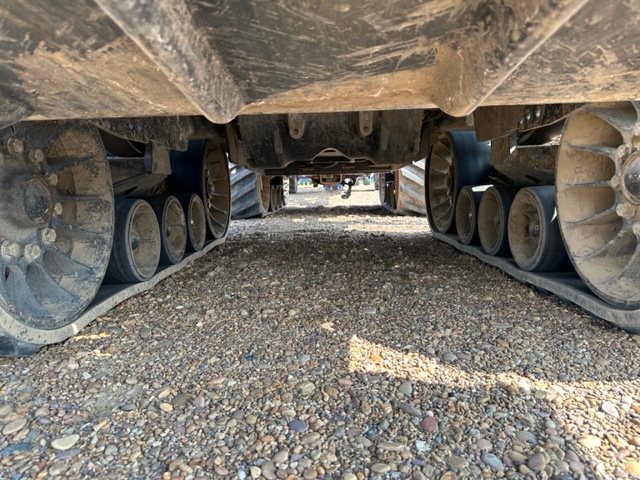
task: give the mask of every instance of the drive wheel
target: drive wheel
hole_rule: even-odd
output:
[[[572,114],[567,120],[558,155],[556,174],[556,198],[560,228],[569,257],[579,275],[594,293],[613,305],[624,308],[640,308],[640,171],[640,123],[638,119],[638,104],[627,103],[591,104]]]
[[[136,283],[146,281],[152,278],[156,271],[159,263],[161,246],[160,231],[155,213],[149,203],[141,199],[122,199],[117,202],[116,209],[116,232],[110,260],[105,279],[105,283],[113,284],[124,283]]]
[[[113,239],[114,202],[110,175],[105,153],[99,135],[93,127],[79,123],[50,122],[30,124],[26,123],[0,131],[0,160],[3,164],[0,174],[0,220],[2,224],[0,235],[0,306],[10,317],[2,316],[1,329],[34,343],[50,343],[47,332],[67,326],[85,309],[98,291],[107,267]]]
[[[433,147],[425,168],[426,202],[427,214],[431,228],[438,233],[451,233],[455,228],[454,220],[457,197],[461,188],[466,185],[474,185],[482,183],[491,170],[490,161],[490,148],[488,142],[477,142],[473,131],[455,131],[441,134]]]
[[[218,239],[226,236],[231,216],[231,190],[229,170],[226,154],[227,147],[225,138],[220,136],[212,139],[190,141],[186,152],[173,151],[171,157],[172,174],[170,183],[173,192],[185,192],[198,194],[201,198],[205,207],[208,229],[208,237]]]
[[[148,200],[156,215],[160,229],[160,265],[170,265],[179,263],[182,259],[186,250],[187,238],[187,228],[186,219],[183,208],[178,199],[174,196],[168,196],[154,197]]]
[[[509,246],[515,262],[522,270],[535,272],[556,271],[567,265],[568,259],[561,237],[558,225],[555,204],[555,188],[551,186],[525,187],[517,193],[514,199],[509,213],[508,232]]]

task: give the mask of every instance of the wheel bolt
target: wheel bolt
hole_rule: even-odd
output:
[[[15,154],[22,153],[24,149],[24,145],[22,141],[17,138],[13,137],[12,137],[7,140],[7,148],[10,153]]]
[[[58,183],[58,177],[56,173],[50,173],[46,175],[46,178],[48,181],[52,186],[56,186]]]
[[[31,161],[35,164],[39,164],[43,162],[44,158],[44,154],[42,150],[38,149],[33,149],[29,151],[29,157]]]
[[[20,255],[21,251],[20,245],[15,242],[5,241],[2,243],[1,250],[2,256],[8,259],[17,257]]]
[[[617,215],[623,218],[631,218],[634,216],[635,212],[635,208],[632,206],[626,203],[621,203],[616,206],[616,211]]]
[[[624,144],[619,146],[616,150],[616,156],[620,159],[625,159],[631,152],[631,148],[628,144]]]
[[[50,228],[44,228],[41,232],[41,238],[44,243],[52,243],[56,241],[57,235],[55,230]]]
[[[63,209],[62,204],[58,202],[59,203],[56,203],[54,207],[54,211],[56,215],[61,215],[63,211]]]
[[[41,253],[41,249],[39,245],[35,244],[29,244],[25,246],[24,254],[25,258],[28,262],[31,262],[35,260],[39,257]]]
[[[610,185],[614,188],[616,188],[620,186],[621,182],[621,180],[619,176],[617,175],[613,175],[610,181]]]

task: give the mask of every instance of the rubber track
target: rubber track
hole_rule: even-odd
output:
[[[227,235],[221,238],[207,243],[201,251],[186,254],[180,263],[173,265],[159,267],[155,275],[148,281],[134,284],[102,285],[96,296],[85,312],[72,323],[56,330],[47,331],[46,336],[32,336],[27,328],[6,333],[13,334],[13,338],[5,336],[0,336],[0,356],[25,356],[35,354],[41,346],[61,342],[68,338],[73,336],[95,319],[107,313],[118,304],[136,295],[152,288],[161,281],[180,270],[190,263],[204,256],[214,248],[224,243]],[[6,313],[0,310],[0,315],[7,315]]]
[[[617,308],[608,304],[591,292],[589,289],[575,272],[564,272],[534,273],[524,271],[518,268],[513,259],[505,257],[496,257],[485,254],[481,247],[461,244],[455,235],[431,232],[434,237],[454,247],[462,252],[470,254],[486,263],[499,269],[519,281],[555,295],[563,300],[574,304],[582,308],[590,314],[613,324],[630,333],[640,333],[640,309],[628,310]]]
[[[268,205],[263,209],[260,204],[260,193],[256,187],[256,183],[257,173],[243,167],[235,166],[232,171],[230,179],[231,183],[231,219],[245,219],[265,216],[268,212]]]

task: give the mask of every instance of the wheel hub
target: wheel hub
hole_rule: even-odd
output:
[[[624,194],[628,201],[636,205],[640,205],[640,153],[635,153],[628,158],[628,159],[625,163],[622,185]]]
[[[47,182],[42,176],[31,176],[25,183],[23,199],[24,210],[29,219],[38,224],[46,223],[50,220],[54,207],[53,198]]]
[[[536,239],[539,238],[540,234],[540,223],[539,219],[537,215],[533,216],[529,219],[528,228],[528,236]]]

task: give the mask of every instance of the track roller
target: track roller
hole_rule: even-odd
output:
[[[271,184],[271,194],[269,211],[275,212],[281,210],[285,205],[284,189],[283,185],[279,184]]]
[[[174,196],[170,195],[150,198],[149,202],[155,213],[160,227],[160,265],[169,265],[179,263],[182,259],[186,250],[187,238],[187,228],[186,219],[183,208],[179,200]]]
[[[516,264],[525,271],[540,272],[563,270],[569,263],[557,222],[555,203],[555,188],[551,186],[525,187],[517,193],[510,208],[508,224],[508,237],[510,249]]]
[[[621,308],[640,308],[640,150],[638,144],[640,125],[637,103],[591,104],[568,116],[558,155],[556,177],[556,198],[560,228],[570,259],[579,275],[594,293],[611,304]]]
[[[206,239],[207,229],[205,209],[202,201],[198,195],[194,194],[180,194],[176,196],[182,205],[187,225],[187,236],[186,251],[190,252],[199,251],[203,249]]]
[[[112,251],[104,283],[135,283],[149,280],[155,273],[159,263],[161,247],[160,231],[157,219],[153,209],[144,199],[120,199],[116,205],[116,232]]]
[[[518,187],[504,186],[491,186],[483,194],[478,209],[478,233],[481,245],[487,254],[495,256],[509,256],[508,230],[507,225],[510,208],[513,200],[519,189]]]
[[[491,170],[490,159],[490,148],[488,142],[476,142],[474,131],[456,131],[441,134],[433,147],[427,162],[425,174],[426,202],[427,214],[431,228],[438,233],[449,233],[455,228],[455,210],[458,193],[464,185],[482,184]]]
[[[478,225],[477,221],[478,215],[478,208],[483,194],[490,185],[484,185],[482,186],[464,186],[460,191],[456,202],[455,221],[457,235],[461,242],[466,245],[479,244]]]

